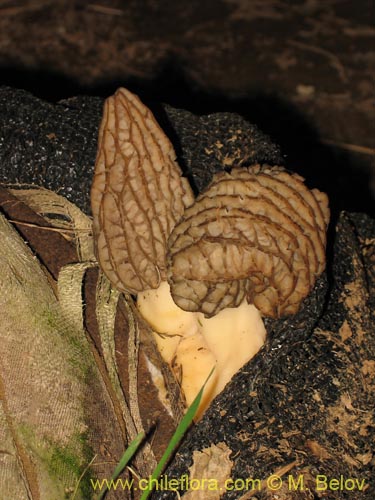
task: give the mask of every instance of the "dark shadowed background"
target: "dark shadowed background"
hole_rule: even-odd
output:
[[[374,6],[372,0],[180,0],[99,0],[95,1],[31,0],[0,0],[0,84],[23,88],[44,99],[53,101],[79,94],[107,96],[121,84],[140,94],[146,102],[161,101],[199,113],[214,111],[236,111],[257,125],[281,146],[287,165],[303,174],[316,185],[330,194],[332,208],[370,212],[374,210],[375,175],[374,156],[375,146],[373,81],[375,58]]]

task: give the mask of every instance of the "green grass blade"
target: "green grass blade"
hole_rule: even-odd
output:
[[[115,481],[129,462],[138,449],[145,437],[145,432],[140,432],[129,445],[120,460],[114,471],[110,481]],[[102,500],[106,493],[108,488],[106,486],[101,492],[97,500]]]
[[[151,493],[155,482],[160,476],[166,463],[177,446],[196,415],[203,393],[205,387],[215,368],[214,366],[209,374],[205,382],[179,424],[164,453],[153,472],[149,481],[152,484],[143,493],[140,500],[146,500]]]

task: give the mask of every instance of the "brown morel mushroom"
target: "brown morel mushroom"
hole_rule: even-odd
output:
[[[174,301],[184,310],[203,312],[209,318],[225,307],[236,307],[246,298],[249,303],[254,303],[263,315],[275,318],[296,313],[302,300],[306,297],[324,268],[325,262],[326,227],[329,219],[328,200],[325,194],[307,188],[299,175],[287,173],[282,167],[256,166],[248,168],[233,168],[230,173],[224,172],[215,175],[211,183],[204,192],[200,194],[193,205],[186,209],[181,219],[173,230],[168,242],[168,276]]]
[[[215,175],[210,185],[194,202],[193,194],[176,161],[173,147],[160,129],[151,113],[138,98],[125,89],[119,89],[114,96],[106,100],[99,136],[98,152],[91,194],[96,251],[101,268],[115,287],[137,295],[138,309],[154,330],[156,342],[165,361],[169,363],[180,383],[188,405],[192,402],[213,366],[217,368],[207,387],[199,411],[199,416],[230,379],[263,345],[266,335],[261,315],[275,317],[295,313],[304,297],[308,295],[325,264],[325,233],[329,215],[327,197],[316,190],[309,191],[298,175],[288,173],[280,167],[256,166],[248,168],[237,168]]]
[[[166,278],[166,250],[167,240],[173,228],[182,215],[186,207],[193,203],[194,199],[188,180],[181,177],[181,171],[175,160],[176,156],[172,145],[160,128],[151,112],[141,102],[137,97],[125,89],[119,89],[115,95],[106,100],[99,135],[98,151],[91,193],[91,200],[97,257],[101,268],[115,287],[122,291],[127,291],[135,294],[144,289],[155,288]]]

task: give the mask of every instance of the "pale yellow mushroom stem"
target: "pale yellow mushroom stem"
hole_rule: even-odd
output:
[[[205,318],[202,313],[186,312],[179,308],[172,299],[168,283],[163,281],[157,289],[152,289],[138,293],[137,304],[140,312],[153,329],[156,342],[163,358],[171,367],[180,383],[188,406],[192,403],[214,366],[215,370],[206,386],[196,419],[200,418],[216,395],[220,393],[236,372],[257,353],[264,343],[266,336],[266,331],[259,311],[253,305],[247,304],[245,300],[238,308],[225,308],[212,318]]]

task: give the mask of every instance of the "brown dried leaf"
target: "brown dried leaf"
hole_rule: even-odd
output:
[[[224,442],[216,444],[218,445],[213,444],[208,448],[198,451],[193,451],[193,463],[189,470],[190,482],[195,479],[199,488],[195,488],[187,492],[183,497],[184,500],[219,500],[221,496],[226,492],[225,483],[230,477],[233,464],[229,457],[232,452]]]

